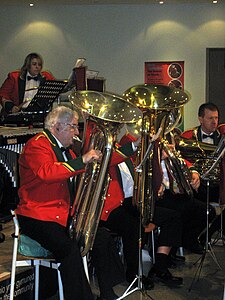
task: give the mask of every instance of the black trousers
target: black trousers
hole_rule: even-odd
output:
[[[18,215],[18,219],[20,226],[21,230],[24,234],[37,241],[45,248],[52,252],[57,261],[61,263],[60,268],[61,275],[62,279],[65,300],[93,300],[94,298],[84,270],[82,259],[79,249],[76,242],[72,241],[66,233],[65,228],[58,223],[42,221]]]
[[[92,251],[91,252],[91,260],[95,269],[98,281],[100,292],[102,296],[107,295],[110,290],[116,285],[124,281],[125,280],[124,271],[124,267],[122,263],[119,255],[113,238],[109,230],[104,227],[99,227],[96,235]]]
[[[52,252],[57,261],[61,262],[60,270],[62,278],[65,299],[68,300],[72,299],[85,300],[94,299],[84,271],[82,259],[80,253],[77,243],[69,238],[65,228],[57,223],[41,221],[18,215],[20,227],[23,233],[40,243],[45,248]],[[124,281],[124,269],[116,248],[114,241],[108,229],[101,227],[97,231],[92,251],[90,251],[92,259],[92,262],[95,268],[101,294],[106,294],[114,286]]]
[[[124,256],[126,261],[127,269],[127,276],[135,276],[138,272],[139,250],[139,225],[140,215],[136,207],[132,205],[132,198],[128,198],[124,200],[123,204],[111,212],[106,222],[101,221],[101,225],[103,225],[108,228],[122,237],[123,244]],[[181,246],[181,233],[182,229],[181,222],[181,218],[179,212],[165,208],[157,207],[156,205],[153,221],[156,225],[160,227],[160,233],[158,239],[158,246],[164,246],[177,247]],[[144,232],[141,233],[144,235]]]
[[[182,247],[189,249],[197,243],[199,235],[206,226],[206,204],[194,198],[191,198],[184,194],[174,194],[169,190],[165,190],[163,198],[161,198],[156,202],[158,207],[162,207],[171,209],[175,210],[181,214],[182,220]],[[215,210],[211,209],[209,216],[209,219],[212,220],[215,215]]]

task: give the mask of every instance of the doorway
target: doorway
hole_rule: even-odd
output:
[[[211,102],[217,105],[219,109],[220,113],[220,123],[225,123],[225,48],[207,48],[206,51],[206,102]]]

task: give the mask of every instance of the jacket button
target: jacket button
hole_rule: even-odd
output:
[[[112,195],[108,194],[106,195],[109,197]]]
[[[62,205],[62,202],[60,200],[59,205]]]
[[[61,217],[57,215],[56,218],[57,219],[59,219]]]
[[[109,211],[107,210],[105,212],[107,215]]]

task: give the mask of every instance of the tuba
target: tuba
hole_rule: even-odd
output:
[[[220,141],[217,146],[199,141],[197,135],[197,130],[194,130],[195,139],[189,139],[177,136],[176,139],[176,147],[183,156],[192,163],[200,175],[201,179],[205,180],[205,176],[207,173],[207,178],[211,181],[211,185],[215,186],[219,185],[220,180],[221,176],[220,167],[219,161],[220,161],[225,144],[224,140],[224,136],[223,134]],[[205,185],[204,181],[201,182]]]
[[[124,92],[124,97],[130,102],[134,104],[143,111],[143,117],[141,121],[141,142],[138,151],[136,163],[137,166],[134,181],[134,194],[133,201],[138,207],[141,213],[143,226],[147,226],[152,221],[154,214],[154,206],[157,190],[153,180],[158,171],[154,169],[153,161],[158,163],[158,167],[161,168],[160,161],[160,153],[158,153],[158,137],[163,137],[173,129],[175,124],[177,125],[180,119],[179,113],[181,108],[189,99],[188,94],[181,90],[162,85],[151,85],[146,84],[142,85],[137,85],[133,86]]]
[[[168,146],[168,142],[165,140],[162,147],[165,152],[167,156],[164,160],[168,171],[173,179],[176,183],[180,193],[186,193],[189,197],[193,198],[194,194],[193,193],[193,189],[191,185],[191,182],[192,178],[191,173],[185,161],[182,157],[179,151],[177,151],[174,147],[173,149]]]
[[[81,91],[77,92],[72,92],[69,96],[69,100],[73,106],[81,112],[84,120],[84,131],[82,145],[82,152],[84,153],[92,149],[99,149],[102,153],[102,157],[101,162],[95,161],[86,165],[85,173],[81,174],[77,185],[75,199],[70,213],[69,232],[71,238],[77,240],[80,247],[82,256],[86,255],[88,251],[92,249],[98,225],[101,215],[110,179],[108,173],[110,163],[115,139],[120,128],[123,124],[137,122],[142,116],[142,112],[132,104],[120,97],[112,94],[92,91]]]
[[[195,162],[195,166],[198,171],[200,172],[201,178],[201,179],[205,180],[209,180],[213,186],[219,185],[221,178],[221,172],[220,163],[224,155],[225,149],[225,134],[223,134],[219,142],[211,156],[207,157],[207,159],[203,160],[200,159]]]

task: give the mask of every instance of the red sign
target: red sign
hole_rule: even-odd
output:
[[[145,82],[146,84],[169,85],[169,86],[178,88],[183,89],[184,87],[184,61],[174,61],[170,62],[145,62]]]

